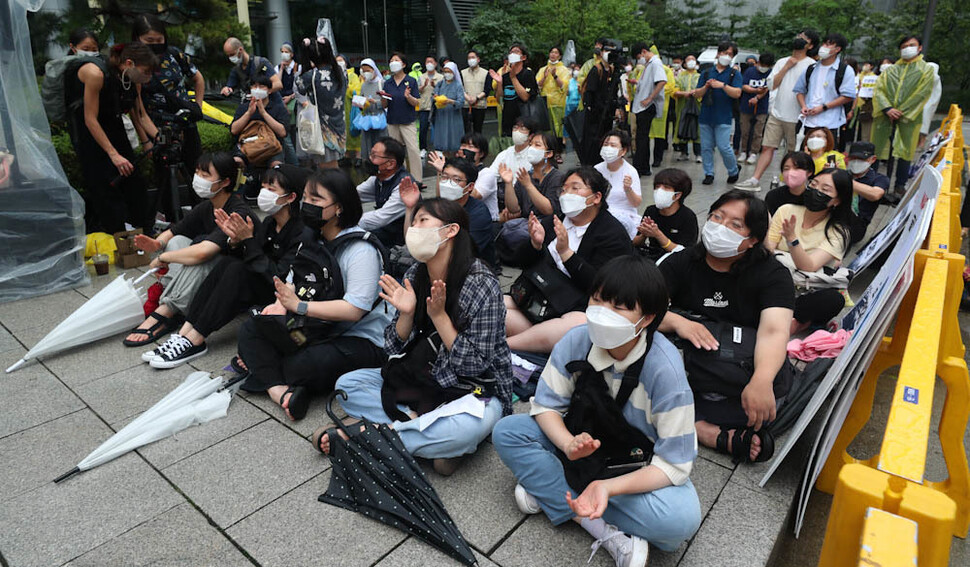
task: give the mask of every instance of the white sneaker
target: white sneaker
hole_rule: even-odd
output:
[[[173,335],[172,339],[166,343],[167,347],[156,357],[149,362],[151,367],[159,369],[167,369],[175,367],[206,354],[207,350],[206,344],[195,345],[187,338],[177,335]]]
[[[760,182],[761,181],[753,177],[752,177],[744,181],[736,184],[735,183],[734,188],[746,191],[757,192],[761,190]]]
[[[747,158],[746,163],[749,164],[753,164],[757,163],[759,156],[759,154],[751,153]]]
[[[701,156],[696,156],[696,160],[695,158],[696,163],[702,163],[703,161]]]
[[[519,510],[525,514],[532,515],[541,512],[541,508],[536,498],[530,494],[519,484],[516,484],[514,492],[514,496],[516,504]]]
[[[176,337],[181,336],[176,333],[172,333],[168,339],[153,350],[142,353],[141,360],[149,363],[153,360],[161,356],[164,351],[170,347]]]
[[[646,567],[648,559],[649,546],[647,541],[638,537],[625,534],[612,525],[607,525],[606,533],[592,544],[592,553],[590,557],[590,561],[600,547],[604,547],[613,558],[617,567]]]
[[[741,152],[737,157],[737,161],[740,162],[744,162],[747,158],[747,153],[745,152]]]
[[[424,160],[425,158],[426,160],[427,152],[427,151],[423,149],[420,152],[420,159]]]

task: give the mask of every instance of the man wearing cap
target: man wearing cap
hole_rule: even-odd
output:
[[[859,141],[851,144],[848,153],[848,162],[847,167],[853,179],[853,191],[851,232],[850,247],[863,239],[880,201],[889,189],[890,181],[888,177],[877,172],[872,166],[876,161],[875,148],[873,143]]]

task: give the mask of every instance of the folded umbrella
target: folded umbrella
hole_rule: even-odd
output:
[[[792,386],[786,398],[785,402],[776,414],[776,419],[770,424],[769,428],[776,437],[791,428],[804,411],[819,385],[822,379],[834,362],[834,358],[818,358],[810,363],[802,370],[795,375]]]
[[[40,356],[57,352],[105,338],[130,329],[140,324],[145,318],[143,307],[146,297],[145,292],[135,287],[155,270],[151,270],[136,279],[127,279],[123,274],[95,295],[58,325],[25,354],[17,363],[6,369],[7,373],[13,372],[30,360]]]
[[[348,439],[339,436],[336,429],[329,430],[330,448],[329,456],[332,464],[331,480],[327,491],[319,497],[320,501],[360,513],[413,535],[436,547],[466,565],[477,565],[476,558],[420,467],[404,446],[398,434],[386,424],[377,425],[364,419],[358,431],[350,432],[334,414],[331,406],[337,394],[346,399],[348,394],[341,390],[336,390],[327,402],[327,413]]]

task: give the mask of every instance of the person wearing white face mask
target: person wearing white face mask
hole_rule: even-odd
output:
[[[409,354],[403,358],[396,356],[382,368],[362,369],[340,376],[335,387],[348,393],[339,403],[350,417],[391,424],[412,456],[434,459],[433,466],[438,474],[452,475],[463,456],[474,452],[502,416],[512,414],[512,381],[510,353],[504,339],[504,311],[499,281],[486,264],[474,257],[467,214],[456,202],[433,197],[418,204],[406,238],[408,251],[418,262],[405,274],[403,285],[389,275],[380,276],[381,297],[397,311],[384,333],[384,350],[389,356]],[[445,403],[464,397],[463,404],[479,406],[474,413],[465,410],[438,419],[429,424],[414,418]],[[319,429],[313,437],[314,447],[327,454],[336,429]],[[412,377],[420,373],[431,378],[431,383],[416,384]]]
[[[758,63],[749,67],[743,72],[742,79],[743,83],[740,104],[740,122],[741,136],[739,161],[746,161],[749,165],[757,162],[758,155],[761,151],[762,135],[767,118],[769,101],[767,79],[776,59],[772,53],[762,53],[759,57]]]
[[[826,168],[833,168],[846,169],[844,154],[835,150],[835,141],[832,131],[823,127],[805,131],[807,132],[801,150],[808,153],[812,158],[815,164],[815,174]]]
[[[563,186],[564,175],[556,166],[559,148],[558,139],[550,132],[541,132],[532,136],[529,147],[525,151],[532,165],[531,173],[523,167],[516,172],[502,164],[499,169],[505,188],[505,207],[499,217],[502,227],[496,242],[499,257],[504,263],[511,264],[514,251],[529,238],[528,219],[533,212],[541,222],[555,214],[561,214],[559,198]]]
[[[847,48],[848,42],[841,34],[833,33],[826,36],[819,50],[819,61],[807,68],[804,75],[796,81],[793,91],[800,106],[806,131],[813,128],[825,128],[831,130],[835,146],[838,142],[839,130],[846,122],[845,105],[854,102],[856,94],[854,69],[845,62],[842,52]]]
[[[733,113],[733,99],[738,99],[741,95],[742,78],[740,73],[730,66],[732,58],[737,55],[737,45],[728,41],[718,44],[718,57],[716,65],[703,71],[698,82],[698,87],[688,94],[702,99],[701,108],[698,123],[704,174],[703,185],[711,185],[714,181],[714,151],[716,147],[728,172],[727,182],[731,184],[738,180],[739,174],[739,166],[731,144]]]
[[[571,74],[562,61],[562,50],[557,46],[550,49],[549,53],[548,64],[539,69],[537,79],[541,96],[545,97],[552,131],[556,137],[562,139],[563,135],[563,120],[565,115],[567,90]]]
[[[483,126],[487,105],[488,93],[491,89],[488,70],[481,66],[479,53],[471,49],[467,54],[467,61],[468,67],[461,71],[462,84],[465,91],[465,99],[467,111],[465,115],[465,133],[481,133]]]
[[[283,141],[287,135],[287,125],[289,121],[289,116],[280,96],[276,93],[276,97],[270,96],[271,79],[263,74],[254,78],[252,82],[248,100],[243,100],[238,106],[230,127],[230,132],[235,136],[240,136],[252,121],[262,121],[271,129],[283,147]],[[286,156],[283,148],[279,153],[269,157],[264,163],[248,165],[260,166],[266,165],[270,167],[283,163]],[[237,148],[235,155],[240,166],[246,165],[242,152]]]
[[[529,239],[515,250],[512,264],[523,268],[523,275],[513,284],[511,293],[505,300],[508,311],[506,322],[510,349],[547,354],[568,330],[585,322],[584,310],[596,271],[612,258],[633,253],[630,239],[624,227],[610,212],[606,201],[611,190],[608,181],[593,167],[583,166],[567,173],[559,200],[564,219],[554,216],[540,222],[534,212],[528,216]],[[532,290],[527,283],[537,277],[550,282],[544,290]]]
[[[444,80],[434,88],[434,101],[436,108],[434,131],[434,146],[437,151],[442,152],[446,156],[451,156],[459,149],[461,138],[464,132],[464,123],[462,114],[465,103],[464,91],[459,77],[457,65],[449,60],[443,71]]]
[[[68,48],[67,55],[75,55],[93,57],[100,56],[100,44],[95,34],[90,30],[83,28],[79,28],[72,31],[68,39]]]
[[[275,67],[276,72],[281,78],[282,88],[280,92],[284,105],[286,105],[290,119],[287,125],[290,133],[290,139],[291,143],[295,143],[296,127],[295,129],[296,117],[296,94],[294,90],[294,80],[303,73],[302,66],[295,61],[293,45],[289,42],[284,42],[280,49],[280,63]]]
[[[678,247],[687,248],[695,244],[698,236],[697,215],[683,203],[692,190],[692,183],[688,174],[680,169],[669,168],[660,171],[654,178],[654,204],[647,207],[633,240],[634,248],[651,260],[655,261]]]
[[[651,175],[650,132],[653,119],[664,119],[664,90],[668,80],[664,67],[658,56],[653,54],[645,43],[639,42],[633,45],[631,53],[644,67],[636,83],[636,87],[630,105],[636,121],[636,132],[637,152],[634,157],[634,165],[639,177]],[[655,145],[661,145],[661,141],[655,140]],[[661,148],[658,157],[663,157]],[[632,223],[636,225],[636,218]]]
[[[499,152],[489,167],[498,180],[502,180],[500,169],[503,165],[514,172],[524,169],[529,172],[532,168],[527,151],[531,139],[538,130],[538,124],[530,117],[519,117],[515,122],[511,134],[513,145]]]
[[[849,147],[848,156],[848,170],[851,175],[854,195],[852,204],[853,214],[849,247],[862,240],[880,202],[889,190],[890,184],[890,179],[876,170],[875,165],[877,161],[874,144],[860,141],[854,143]]]
[[[664,551],[675,550],[697,530],[701,519],[698,497],[689,477],[697,455],[693,398],[677,348],[655,329],[667,310],[668,294],[661,275],[649,261],[635,257],[622,257],[610,261],[598,272],[586,312],[587,324],[571,330],[555,347],[540,379],[529,413],[505,417],[495,427],[492,438],[496,451],[518,480],[513,494],[517,507],[525,514],[545,513],[554,526],[576,521],[611,555],[618,567],[643,567],[648,563],[648,543]],[[569,463],[587,457],[609,459],[613,464],[633,462],[633,466],[612,477],[583,474]]]
[[[522,44],[514,43],[508,51],[508,69],[501,75],[502,95],[503,102],[501,132],[501,136],[511,136],[513,127],[522,113],[521,109],[522,105],[535,99],[539,94],[539,89],[534,72],[527,66],[528,53]]]
[[[425,157],[427,151],[431,148],[428,137],[431,124],[431,116],[434,105],[435,88],[444,80],[443,74],[437,71],[437,61],[434,56],[429,55],[424,60],[425,69],[418,79],[420,98],[418,117],[419,117],[419,146],[421,150],[421,158]]]
[[[387,135],[385,111],[380,93],[383,89],[383,80],[373,59],[366,58],[361,61],[360,67],[361,73],[361,83],[359,91],[359,98],[352,99],[352,105],[360,109],[361,115],[368,118],[368,122],[379,122],[378,127],[370,123],[368,128],[361,128],[360,155],[366,160],[377,140]]]
[[[620,87],[621,72],[616,65],[619,54],[617,47],[612,40],[605,40],[601,51],[583,81],[583,72],[580,73],[580,89],[583,94],[582,100],[585,111],[582,135],[577,151],[581,165],[594,165],[602,161],[599,154],[603,137],[612,127],[613,119],[623,119],[623,110],[618,101],[617,93]]]
[[[696,128],[693,138],[681,138],[681,119],[689,109],[692,113],[698,107],[696,98],[691,93],[696,89],[700,76],[697,70],[697,63],[695,55],[686,55],[683,69],[675,79],[676,89],[671,95],[677,100],[677,108],[675,126],[674,149],[680,151],[680,155],[675,160],[680,161],[689,161],[688,144],[692,145],[694,157],[697,162],[701,162],[699,138],[696,134]],[[696,121],[696,117],[692,116],[688,119]],[[692,135],[686,133],[688,129],[685,129],[685,135]]]
[[[252,82],[255,77],[262,75],[269,77],[271,81],[268,91],[271,97],[278,100],[273,101],[282,103],[281,91],[283,86],[281,77],[276,73],[275,66],[265,57],[250,55],[240,40],[234,37],[229,37],[224,44],[223,49],[225,55],[233,66],[225,86],[221,91],[222,95],[227,97],[238,89],[244,93],[248,93]]]
[[[392,76],[385,81],[381,93],[381,103],[386,110],[387,134],[403,144],[407,151],[407,167],[409,172],[418,177],[422,176],[422,166],[418,141],[418,130],[415,126],[417,115],[415,108],[420,104],[418,82],[414,78],[406,74],[407,62],[404,53],[396,52],[390,56],[389,67]]]
[[[164,290],[159,300],[159,306],[143,323],[129,333],[123,341],[124,346],[138,347],[147,345],[176,330],[176,317],[187,314],[198,289],[216,263],[215,259],[221,254],[229,254],[233,243],[216,221],[216,210],[220,209],[229,217],[234,215],[245,222],[253,216],[241,197],[233,193],[238,170],[232,156],[227,151],[203,155],[199,158],[192,184],[194,191],[203,200],[180,220],[155,238],[140,234],[135,237],[135,246],[149,254],[160,252],[150,264],[152,268],[168,268],[167,273],[159,277]]]
[[[611,214],[625,227],[630,239],[634,236],[640,220],[638,209],[642,201],[641,182],[636,168],[624,159],[629,152],[631,144],[629,134],[621,130],[612,130],[604,137],[600,151],[600,156],[603,161],[594,166],[609,182],[611,189],[607,199]],[[649,168],[649,156],[646,160]]]
[[[159,369],[173,368],[207,353],[206,338],[229,323],[242,311],[254,305],[267,305],[275,301],[273,277],[285,278],[302,243],[313,239],[312,232],[305,228],[298,215],[300,196],[310,171],[296,166],[285,165],[268,170],[262,177],[262,187],[257,200],[260,210],[269,216],[262,222],[216,208],[214,212],[216,224],[230,240],[230,253],[219,257],[194,296],[184,324],[164,342],[154,349],[143,353],[142,360]]]
[[[721,195],[713,204],[701,234],[701,242],[690,249],[672,254],[659,265],[671,294],[671,307],[658,328],[665,333],[674,333],[686,342],[684,347],[688,377],[694,394],[697,437],[701,444],[732,455],[741,462],[762,461],[770,458],[773,451],[773,438],[764,427],[775,418],[777,406],[789,392],[793,376],[786,352],[794,305],[794,286],[789,270],[767,253],[763,243],[768,233],[768,216],[763,202],[754,195],[737,189]],[[746,366],[732,367],[732,376],[714,377],[704,371],[705,352],[720,351],[720,341],[744,344],[754,352]],[[687,312],[702,317],[702,322],[677,314]],[[737,376],[737,370],[753,367],[748,376]]]

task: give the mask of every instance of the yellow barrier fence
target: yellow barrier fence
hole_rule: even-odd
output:
[[[829,567],[873,564],[866,556],[866,540],[883,542],[895,531],[906,529],[901,522],[882,516],[874,520],[869,507],[912,521],[918,525],[918,561],[921,566],[947,566],[952,535],[965,538],[970,528],[970,469],[962,442],[970,414],[970,381],[957,317],[963,288],[964,257],[959,254],[961,239],[959,218],[964,145],[961,110],[954,104],[940,130],[952,132],[953,137],[939,152],[935,166],[943,162],[942,172],[943,181],[927,239],[914,258],[914,279],[900,307],[892,338],[886,336],[866,373],[815,487],[834,495],[819,565]],[[864,461],[853,457],[846,450],[869,420],[879,377],[887,368],[900,365],[894,397],[879,454]],[[924,475],[936,376],[947,386],[938,433],[949,478],[940,482],[925,481]],[[849,549],[858,549],[862,541],[861,554],[849,553]]]

